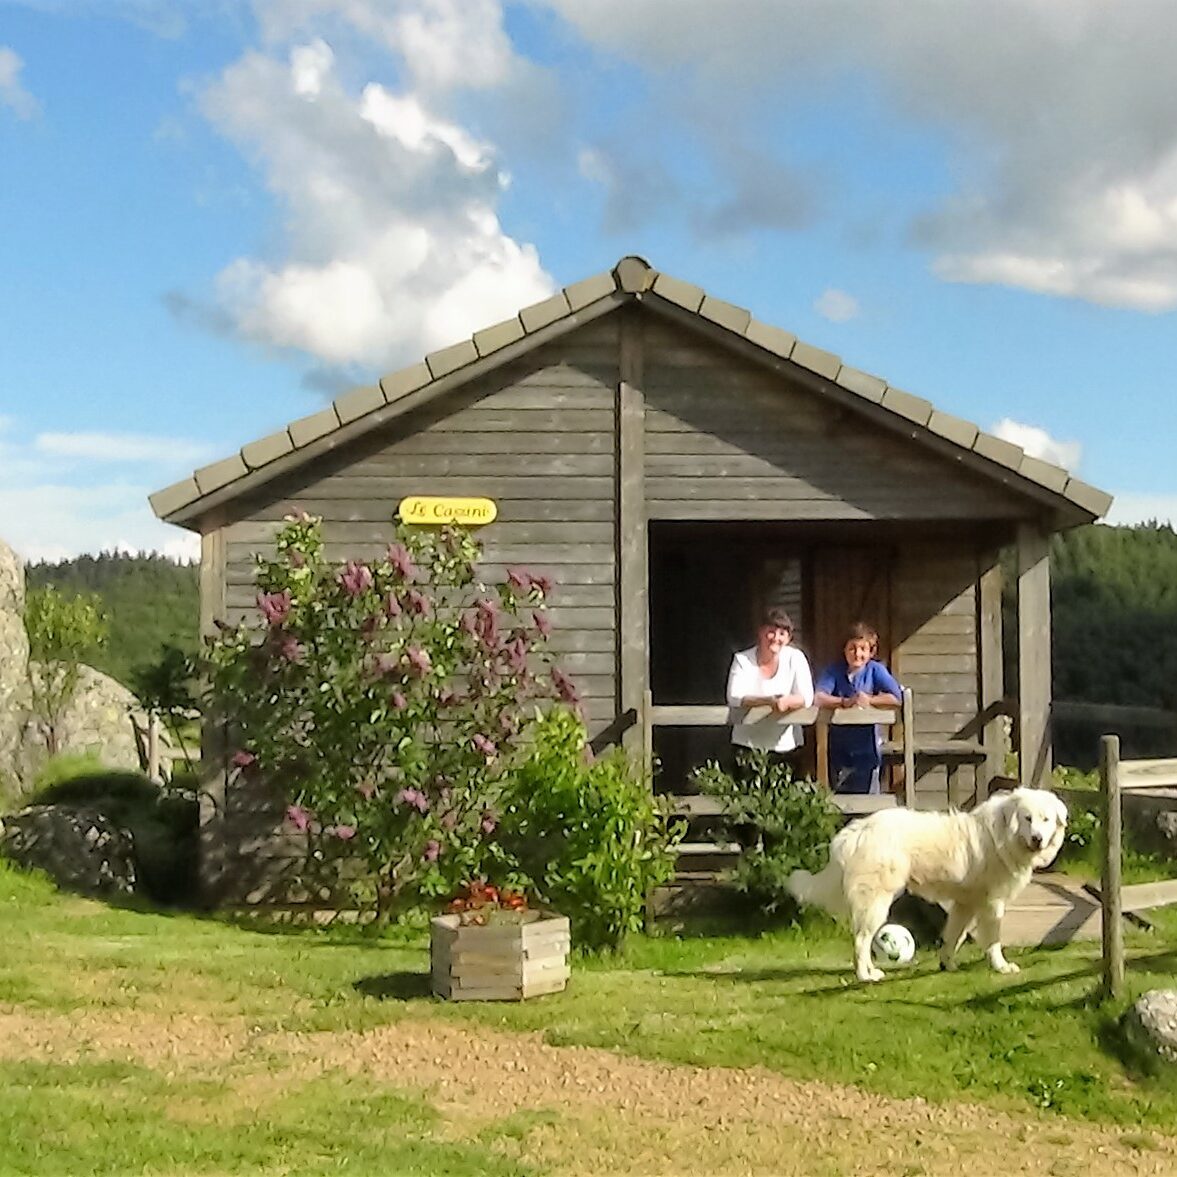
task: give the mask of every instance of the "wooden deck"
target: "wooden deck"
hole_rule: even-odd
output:
[[[1075,940],[1098,940],[1101,935],[1101,917],[1099,900],[1077,880],[1063,874],[1043,873],[1036,876],[1013,904],[1007,908],[1003,924],[1003,942],[1010,946],[1028,946],[1065,943]]]

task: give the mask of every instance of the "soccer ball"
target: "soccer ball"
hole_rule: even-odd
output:
[[[879,930],[874,939],[872,947],[875,954],[884,960],[893,964],[905,965],[913,960],[916,949],[915,941],[911,933],[906,927],[896,924],[886,924]]]

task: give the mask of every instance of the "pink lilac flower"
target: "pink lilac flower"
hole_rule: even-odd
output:
[[[579,702],[579,693],[572,679],[557,667],[551,671],[552,682],[560,699],[566,703],[575,704]]]
[[[350,560],[338,577],[338,581],[348,595],[353,598],[358,597],[373,587],[373,578],[371,570],[365,565]]]
[[[234,767],[244,769],[253,766],[257,761],[256,755],[249,751],[242,749],[234,753],[231,762]]]
[[[432,863],[437,861],[441,853],[441,846],[439,842],[431,839],[426,843],[422,857],[424,861]]]
[[[404,580],[411,580],[415,578],[417,570],[411,555],[403,544],[391,544],[387,552],[387,561]]]
[[[329,828],[327,832],[333,835],[340,840],[345,841],[353,839],[357,832],[355,827],[350,825],[341,824]]]
[[[491,599],[482,599],[477,604],[476,631],[488,648],[493,650],[498,644],[498,604]]]
[[[525,570],[513,568],[507,569],[507,582],[511,587],[520,591],[525,592],[529,589],[532,583],[532,578]]]
[[[393,673],[399,668],[400,660],[396,655],[386,652],[377,655],[373,663],[373,668],[378,675],[384,676]]]
[[[286,811],[286,816],[289,822],[300,832],[306,832],[310,825],[312,816],[310,812],[298,805],[290,805]]]
[[[289,589],[285,589],[278,593],[269,593],[259,592],[256,599],[258,608],[269,625],[273,627],[281,625],[290,613],[292,606],[292,597]]]
[[[438,692],[437,699],[438,706],[446,707],[452,704],[455,698],[453,690],[448,687],[444,687]]]
[[[531,578],[531,584],[532,588],[537,589],[540,593],[545,598],[552,593],[553,583],[550,577],[544,574],[533,574]]]
[[[400,791],[397,795],[397,801],[403,804],[412,806],[423,814],[429,811],[429,801],[425,794],[416,788],[408,787]]]
[[[497,752],[497,748],[493,741],[480,733],[476,733],[472,738],[472,743],[475,748],[489,758],[494,756]]]
[[[409,590],[406,596],[406,602],[409,609],[413,613],[420,616],[424,616],[428,614],[430,609],[429,599],[417,589],[414,588]]]
[[[474,610],[466,610],[462,614],[459,624],[460,629],[473,636],[479,632],[479,614]]]
[[[280,647],[281,657],[287,661],[298,664],[305,662],[305,647],[292,635],[287,634],[283,637]]]
[[[411,670],[420,675],[424,676],[432,669],[431,659],[428,651],[416,646],[410,646],[406,652],[406,656]]]
[[[407,702],[406,698],[402,692],[398,690],[392,692],[390,699],[391,704],[395,710],[404,710],[407,706]]]
[[[550,637],[552,632],[552,624],[548,615],[541,611],[533,611],[532,618],[538,632],[546,639]]]
[[[389,592],[385,598],[383,606],[385,616],[390,619],[394,618],[400,615],[402,611],[401,605],[397,597],[393,592]]]
[[[526,670],[528,649],[526,640],[521,635],[515,634],[505,648],[510,670],[516,674],[521,674]]]
[[[488,812],[483,815],[480,825],[483,833],[488,835],[492,833],[497,826],[497,820],[493,814]]]

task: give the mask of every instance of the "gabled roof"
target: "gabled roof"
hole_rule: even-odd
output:
[[[927,401],[888,384],[885,380],[843,365],[838,357],[800,341],[790,333],[755,320],[748,311],[706,294],[703,290],[652,268],[642,258],[627,256],[610,271],[583,280],[468,339],[426,356],[424,361],[343,394],[324,410],[291,423],[283,430],[244,446],[238,453],[197,470],[191,477],[150,495],[151,506],[159,518],[198,530],[200,519],[210,511],[323,454],[632,300],[688,323],[890,427],[962,461],[1060,511],[1073,521],[1098,518],[1110,508],[1112,497],[1070,475],[1067,470],[1027,454],[1020,447],[986,432],[969,422],[937,410]]]

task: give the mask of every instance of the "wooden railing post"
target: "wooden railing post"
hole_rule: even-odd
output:
[[[639,723],[641,728],[641,750],[643,770],[649,787],[653,787],[654,760],[653,741],[653,710],[652,693],[651,689],[646,689],[642,695]]]
[[[1103,972],[1103,994],[1107,999],[1118,999],[1123,995],[1125,974],[1122,910],[1121,875],[1122,837],[1122,808],[1120,790],[1120,743],[1118,735],[1104,735],[1100,742],[1100,775],[1103,816],[1103,864],[1101,886]]]
[[[904,805],[912,808],[915,803],[915,744],[913,691],[909,688],[903,688],[901,697],[902,709],[902,742],[904,785]]]
[[[819,712],[815,725],[816,749],[816,772],[819,783],[828,789],[832,787],[830,771],[829,742],[830,712],[824,709]]]

